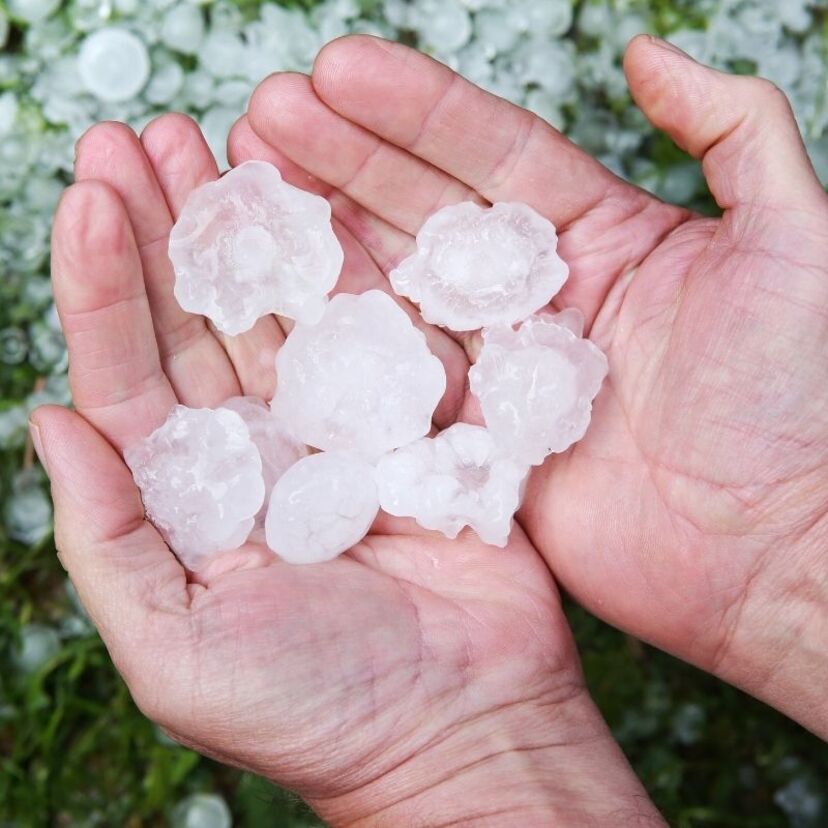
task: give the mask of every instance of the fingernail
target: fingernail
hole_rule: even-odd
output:
[[[43,446],[42,439],[39,428],[34,422],[30,421],[29,424],[29,429],[34,449],[40,462],[47,474],[49,473],[47,458]]]
[[[657,45],[682,57],[694,60],[688,53],[669,41],[658,37],[653,36],[652,40]]]

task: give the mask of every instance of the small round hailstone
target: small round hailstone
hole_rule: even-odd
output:
[[[82,83],[89,92],[100,100],[111,103],[127,101],[135,97],[145,86],[150,76],[150,59],[147,49],[142,40],[130,31],[117,27],[105,27],[88,36],[80,47],[78,69]]]
[[[256,517],[256,528],[263,528],[269,497],[276,482],[290,467],[308,454],[307,447],[295,439],[280,422],[263,400],[252,396],[230,398],[220,407],[235,412],[240,416],[249,430],[251,439],[260,453],[265,490],[264,504]]]
[[[373,467],[354,454],[342,452],[327,452],[308,456],[291,467],[277,482],[270,499],[265,528],[268,547],[290,564],[312,564],[331,560],[352,547],[365,537],[379,510]]]
[[[471,391],[480,402],[486,425],[496,441],[518,461],[538,466],[549,454],[563,452],[584,436],[591,418],[592,402],[609,370],[606,357],[591,341],[579,337],[579,318],[566,310],[560,317],[537,315],[525,321],[518,330],[507,328],[488,329],[483,332],[483,345],[478,360],[469,373]]]
[[[487,429],[459,422],[432,438],[425,438],[385,456],[379,461],[376,473],[381,507],[390,514],[401,517],[413,517],[420,526],[441,532],[450,538],[455,538],[463,527],[470,526],[484,542],[501,547],[507,544],[513,516],[520,504],[523,486],[529,470],[527,465],[517,463],[497,446]]]
[[[206,316],[225,334],[236,335],[250,329],[260,317],[273,313],[311,324],[319,320],[343,265],[343,251],[332,229],[330,204],[324,199],[284,182],[277,168],[265,162],[251,161],[236,167],[220,179],[193,190],[170,236],[169,254],[176,273],[175,294],[180,305],[188,311]]]
[[[305,444],[324,450],[354,451],[370,460],[428,434],[436,407],[446,390],[446,375],[442,363],[430,352],[424,336],[390,296],[376,289],[359,295],[339,294],[332,299],[321,321],[315,326],[296,325],[276,357],[278,384],[272,406],[279,419]]]
[[[471,201],[441,209],[427,220],[417,235],[417,251],[389,274],[394,291],[419,304],[424,320],[457,331],[477,330],[485,326],[510,325],[518,322],[545,306],[562,287],[568,276],[568,267],[556,253],[558,239],[554,225],[527,205],[518,203],[496,203],[490,208],[481,207]]]
[[[192,570],[198,569],[211,555],[238,548],[246,541],[254,525],[254,518],[264,502],[264,485],[260,455],[242,418],[232,410],[192,409],[179,405],[174,407],[165,423],[140,443],[125,451],[125,459],[141,492],[147,515],[185,566]]]

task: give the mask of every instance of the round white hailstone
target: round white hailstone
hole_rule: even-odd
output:
[[[467,9],[457,0],[421,0],[412,9],[411,27],[416,30],[425,46],[438,51],[442,54],[455,52],[468,42],[472,33],[472,22]]]
[[[424,320],[457,331],[476,330],[485,326],[512,325],[544,307],[565,283],[570,269],[556,253],[558,239],[554,225],[527,205],[518,203],[498,203],[484,209],[471,201],[441,209],[427,220],[417,235],[417,252],[401,263],[389,276],[395,292],[419,304]]]
[[[29,23],[38,23],[44,21],[58,10],[61,4],[61,0],[8,0],[8,11],[14,17]]]
[[[161,40],[169,48],[184,54],[192,55],[197,53],[205,34],[205,24],[203,10],[189,2],[179,3],[168,10],[164,16],[161,28]]]
[[[19,671],[24,674],[31,674],[37,671],[55,656],[60,651],[61,643],[58,633],[54,628],[40,624],[27,624],[20,630],[20,643],[12,655],[12,660]]]
[[[264,485],[260,455],[243,420],[237,413],[227,410],[192,409],[179,405],[174,408],[165,423],[140,443],[125,451],[125,459],[141,492],[147,516],[161,533],[183,564],[192,570],[198,569],[212,555],[237,548],[245,542],[254,526],[254,518],[264,502]]]
[[[234,336],[250,329],[259,318],[273,312],[308,324],[318,321],[324,311],[328,293],[334,288],[343,264],[343,251],[332,229],[330,204],[324,199],[284,182],[277,168],[265,162],[253,161],[238,166],[223,177],[192,191],[170,236],[169,254],[176,273],[175,295],[183,309],[209,317],[223,333]]]
[[[254,396],[232,398],[223,403],[221,407],[236,413],[242,418],[249,430],[251,439],[260,453],[265,491],[264,503],[256,518],[256,528],[263,528],[269,497],[276,482],[288,469],[308,453],[306,446],[293,438],[273,413],[265,402]]]
[[[200,793],[189,796],[176,805],[172,813],[172,828],[232,828],[232,815],[228,806],[223,798],[215,794],[208,794]]]
[[[106,27],[86,37],[80,49],[78,63],[78,70],[84,86],[92,95],[105,102],[123,102],[133,98],[145,87],[150,75],[150,60],[145,44],[134,34],[119,27]]]
[[[359,295],[339,294],[332,299],[321,321],[316,326],[295,326],[276,357],[278,383],[272,409],[298,439],[308,445],[325,450],[353,451],[371,460],[428,434],[435,409],[446,390],[446,375],[442,363],[430,352],[423,334],[415,328],[406,314],[389,295],[375,289]]]
[[[502,547],[507,543],[513,516],[520,504],[523,486],[529,470],[528,465],[517,463],[498,447],[486,428],[458,423],[433,438],[424,438],[383,457],[378,464],[376,474],[381,508],[390,514],[400,517],[413,517],[421,527],[438,531],[454,539],[463,527],[470,526],[484,542]]]
[[[354,454],[339,452],[313,454],[299,461],[280,478],[272,492],[265,525],[268,546],[281,558],[291,564],[309,564],[329,561],[351,548],[365,537],[379,510],[373,467]]]
[[[212,106],[200,119],[200,125],[206,141],[215,158],[219,170],[226,170],[229,166],[227,155],[227,137],[231,129],[244,110],[244,104],[234,108],[223,106]],[[214,90],[216,99],[220,99],[219,88],[217,85]]]
[[[575,317],[568,314],[559,320],[554,316],[535,316],[525,321],[517,331],[507,328],[490,329],[483,332],[483,345],[478,360],[469,373],[471,391],[480,402],[486,425],[497,443],[517,461],[539,466],[549,454],[563,452],[584,436],[591,418],[592,402],[609,370],[606,356],[589,340],[581,338],[570,328],[578,323]]]

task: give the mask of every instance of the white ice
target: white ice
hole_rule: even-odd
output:
[[[332,230],[330,205],[325,199],[285,183],[274,165],[253,160],[237,167],[218,180],[202,186],[192,192],[170,236],[169,254],[176,273],[175,295],[183,309],[208,317],[225,334],[236,335],[250,329],[260,317],[272,312],[307,324],[317,322],[325,309],[328,294],[335,285],[343,264],[343,251]]]
[[[125,451],[125,459],[141,492],[147,515],[185,566],[192,570],[200,568],[213,554],[238,548],[245,542],[254,525],[254,518],[264,502],[264,485],[260,455],[241,416],[230,410],[191,409],[180,405],[174,408],[165,423],[140,443]]]
[[[294,564],[312,564],[331,560],[352,547],[366,535],[378,512],[379,506],[372,467],[356,455],[342,452],[326,452],[308,456],[291,467],[277,482],[270,499],[266,522],[267,542],[272,551],[288,562]]]
[[[424,438],[383,457],[378,464],[376,474],[381,508],[390,514],[401,517],[412,517],[424,528],[440,531],[450,538],[455,538],[463,527],[470,526],[484,542],[501,547],[507,544],[513,516],[520,504],[523,485],[529,469],[527,465],[518,463],[498,447],[486,428],[459,423],[431,438]]]
[[[82,43],[78,57],[78,71],[85,89],[100,100],[111,103],[131,100],[143,89],[149,79],[151,70],[149,53],[143,41],[129,30],[113,26],[100,29],[89,35]]]
[[[374,289],[359,295],[339,294],[331,300],[321,321],[314,326],[296,325],[279,351],[276,359],[278,383],[272,409],[297,438],[308,445],[325,450],[352,450],[370,460],[428,434],[435,409],[446,389],[446,374],[441,362],[430,352],[423,334],[415,328],[406,314],[389,295]]]
[[[584,436],[591,418],[592,404],[608,372],[607,358],[591,341],[579,337],[582,321],[570,310],[556,316],[536,315],[525,321],[517,331],[510,328],[494,328],[483,331],[483,345],[478,360],[469,373],[471,391],[479,399],[487,427],[497,442],[518,461],[538,465],[550,454],[563,452]]]
[[[426,321],[457,331],[476,330],[486,326],[511,325],[524,319],[545,306],[564,284],[568,276],[568,267],[557,254],[558,239],[554,225],[527,205],[518,203],[497,203],[489,208],[466,202],[441,209],[427,220],[417,235],[417,251],[389,274],[394,290],[418,304]]]

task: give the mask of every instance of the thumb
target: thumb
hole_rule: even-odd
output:
[[[720,207],[727,210],[748,202],[765,206],[799,207],[813,198],[824,204],[826,196],[810,162],[787,97],[771,82],[759,78],[726,74],[702,65],[673,45],[643,34],[629,44],[623,61],[632,96],[653,125],[667,132],[679,146],[701,161],[710,189]]]

